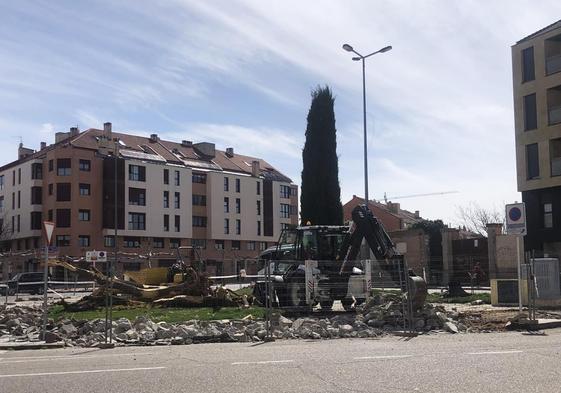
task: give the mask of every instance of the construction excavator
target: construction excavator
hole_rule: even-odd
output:
[[[270,261],[266,261],[265,271],[270,279],[256,284],[254,288],[254,296],[265,305],[267,291],[271,294],[272,305],[297,311],[309,310],[319,303],[322,310],[331,310],[335,300],[339,300],[346,311],[363,302],[370,296],[372,284],[371,261],[367,258],[357,261],[364,238],[381,270],[387,272],[391,280],[405,291],[413,309],[420,309],[424,303],[427,293],[426,281],[411,270],[407,271],[403,256],[399,255],[393,243],[381,223],[364,204],[354,207],[352,214],[352,223],[348,226],[335,226],[315,225],[284,229],[275,250],[269,253]]]

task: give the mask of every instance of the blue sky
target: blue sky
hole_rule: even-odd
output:
[[[422,216],[457,223],[457,207],[475,201],[484,207],[500,209],[521,197],[516,191],[510,46],[519,39],[557,20],[561,12],[560,1],[382,1],[178,1],[6,1],[0,3],[0,164],[15,160],[20,136],[25,146],[38,149],[40,141],[54,142],[54,133],[77,125],[83,130],[111,120],[115,130],[144,134],[158,133],[164,139],[215,142],[220,150],[231,146],[241,153],[263,157],[300,183],[301,156],[311,89],[318,85],[330,85],[335,95],[342,202],[363,193],[361,69],[340,46],[347,42],[365,54],[391,44],[394,50],[368,59],[367,84],[369,139],[370,197],[395,196],[455,190],[456,194],[395,200],[410,210],[420,210]]]

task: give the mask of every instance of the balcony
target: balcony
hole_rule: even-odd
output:
[[[557,86],[547,90],[547,97],[548,119],[548,124],[553,125],[561,123],[561,86]]]
[[[559,72],[561,71],[561,35],[559,35],[545,40],[545,55],[546,75],[548,75]]]
[[[561,71],[561,54],[553,56],[546,58],[546,75],[548,75],[559,72]]]
[[[560,176],[561,174],[561,157],[552,157],[551,162],[551,176]]]

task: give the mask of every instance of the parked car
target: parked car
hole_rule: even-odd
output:
[[[42,272],[28,272],[24,273],[18,273],[11,279],[5,283],[8,287],[7,289],[9,295],[13,295],[17,292],[20,293],[43,294],[44,288],[44,279],[43,281],[44,273]],[[6,288],[0,286],[0,294],[5,295]]]

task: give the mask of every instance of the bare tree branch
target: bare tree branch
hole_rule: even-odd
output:
[[[457,215],[462,225],[466,226],[466,229],[482,236],[487,236],[487,224],[494,223],[504,224],[504,214],[495,208],[491,209],[487,209],[480,206],[477,202],[472,201],[466,206],[457,206]]]

